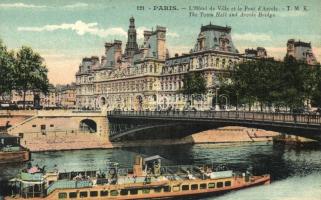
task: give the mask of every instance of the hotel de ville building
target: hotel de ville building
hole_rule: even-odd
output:
[[[225,27],[209,24],[201,27],[201,28],[194,46],[187,54],[177,55],[170,57],[166,44],[166,27],[157,26],[153,31],[145,30],[144,35],[143,44],[137,45],[137,35],[135,27],[135,21],[132,16],[129,21],[128,37],[124,52],[122,49],[122,41],[116,40],[111,43],[105,43],[105,54],[100,59],[96,56],[83,58],[76,76],[76,107],[83,109],[103,109],[112,110],[116,109],[127,110],[166,110],[171,109],[182,110],[188,107],[187,96],[180,92],[183,86],[183,82],[184,74],[190,71],[197,71],[201,72],[205,79],[208,90],[207,93],[197,100],[194,99],[192,107],[198,110],[207,110],[216,105],[217,98],[224,98],[228,104],[228,96],[219,93],[216,99],[216,91],[219,87],[219,83],[220,77],[224,76],[238,63],[246,59],[267,58],[267,54],[265,49],[261,47],[254,49],[246,49],[244,54],[239,53],[233,43],[231,36],[231,27]],[[315,60],[314,56],[310,48],[303,48],[308,53],[305,54],[313,57],[308,60]],[[303,46],[307,46],[305,42]]]

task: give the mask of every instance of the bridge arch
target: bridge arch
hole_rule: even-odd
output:
[[[90,119],[84,119],[80,121],[79,127],[80,131],[94,133],[98,132],[97,131],[97,124],[94,120]]]
[[[218,111],[204,112],[200,111],[168,112],[111,112],[108,113],[107,117],[109,121],[110,139],[111,141],[116,140],[138,139],[139,138],[144,139],[148,138],[152,139],[175,138],[181,138],[202,131],[228,126],[240,126],[260,129],[278,132],[286,134],[295,135],[321,141],[321,115],[311,115],[287,113],[275,113],[236,111]]]

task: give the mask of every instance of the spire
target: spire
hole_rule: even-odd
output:
[[[135,28],[135,20],[133,16],[132,16],[129,21],[130,23],[129,28]]]
[[[138,46],[136,38],[137,38],[137,33],[135,27],[135,21],[134,17],[131,17],[129,20],[129,24],[128,35],[126,47],[125,52],[125,56],[129,57],[133,57],[133,56],[137,51],[138,53]]]

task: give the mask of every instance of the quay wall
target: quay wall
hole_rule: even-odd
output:
[[[268,141],[272,141],[272,137],[278,135],[278,133],[262,130],[240,127],[226,127],[218,129],[205,131],[180,139],[151,140],[137,141],[131,141],[112,143],[109,141],[108,128],[108,121],[104,112],[92,111],[83,112],[79,111],[63,110],[56,110],[52,111],[36,111],[34,115],[26,117],[26,114],[31,112],[24,113],[19,111],[21,115],[16,115],[12,118],[17,118],[23,116],[16,124],[7,130],[9,134],[21,136],[21,144],[33,151],[49,151],[66,150],[83,149],[106,148],[131,147],[136,146],[166,145],[185,144],[214,143],[250,142]],[[80,122],[85,119],[89,119],[94,121],[97,125],[97,131],[94,133],[87,132],[80,129]],[[45,131],[40,127],[45,125]]]
[[[21,136],[21,145],[33,151],[61,150],[91,148],[99,148],[106,145],[109,140],[108,131],[109,133],[106,115],[102,112],[94,111],[88,111],[82,112],[78,111],[64,110],[59,111],[56,110],[52,111],[37,111],[37,114],[31,116],[9,128],[7,132],[12,135]],[[81,127],[81,122],[88,120],[94,123],[96,131],[88,130],[83,130]]]
[[[235,143],[246,142],[250,143],[255,142],[271,142],[273,136],[278,135],[278,133],[261,130],[256,130],[240,127],[228,127],[218,130],[210,130],[202,132],[180,139],[145,140],[143,141],[131,141],[112,143],[107,138],[98,136],[91,133],[77,132],[60,132],[44,135],[40,133],[34,134],[32,136],[25,144],[32,152],[41,151],[75,150],[84,149],[94,149],[98,148],[102,149],[119,148],[125,147],[165,145],[190,144],[213,143]]]

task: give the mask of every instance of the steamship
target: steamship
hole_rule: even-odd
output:
[[[56,171],[46,172],[35,167],[21,172],[20,176],[11,180],[12,191],[12,195],[4,199],[8,200],[17,199],[35,199],[39,200],[46,199],[81,199],[98,200],[117,199],[121,200],[130,199],[179,199],[196,198],[224,193],[229,191],[241,189],[270,183],[270,175],[253,176],[250,172],[240,173],[236,173],[230,170],[214,170],[212,166],[192,166],[188,165],[176,166],[161,166],[161,156],[155,156],[144,158],[137,156],[133,168],[123,169],[119,168],[117,163],[109,163],[106,170],[102,171],[90,171],[68,172],[60,173]]]

